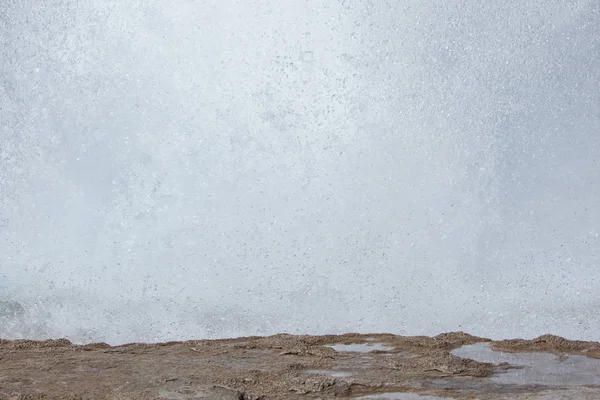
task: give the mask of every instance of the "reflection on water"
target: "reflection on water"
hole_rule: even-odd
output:
[[[512,365],[523,367],[496,374],[489,379],[497,383],[510,384],[533,384],[553,386],[567,386],[596,385],[600,384],[600,360],[589,358],[584,356],[564,354],[560,356],[550,353],[539,352],[523,353],[508,353],[492,350],[487,343],[471,344],[452,351],[454,355],[464,358],[469,358],[477,361],[498,364],[506,362]]]
[[[357,398],[362,399],[368,400],[372,399],[383,400],[433,400],[448,399],[442,397],[425,395],[421,395],[413,393],[407,393],[392,392],[388,393],[383,393],[375,395],[369,395]]]
[[[394,349],[394,347],[386,346],[382,344],[378,343],[354,343],[352,344],[336,344],[327,346],[339,352],[358,352],[365,353],[370,352],[375,350],[382,351],[389,351]]]
[[[342,377],[348,377],[353,375],[353,373],[344,371],[328,370],[306,370],[307,373],[323,375],[328,375],[328,376],[341,378]]]

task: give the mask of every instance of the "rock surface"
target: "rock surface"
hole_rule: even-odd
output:
[[[548,334],[532,340],[493,341],[458,332],[430,337],[404,337],[388,334],[347,334],[336,336],[300,336],[283,334],[275,336],[146,344],[136,343],[113,347],[103,343],[75,345],[64,339],[41,341],[19,340],[0,340],[0,399],[200,399],[223,400],[368,398],[379,399],[416,398],[485,399],[600,399],[600,386],[574,386],[532,385],[527,383],[507,385],[496,383],[489,377],[522,367],[506,364],[494,365],[452,355],[450,351],[469,344],[489,342],[492,349],[507,352],[550,352],[567,360],[569,354],[584,355],[591,358],[600,358],[600,343],[572,341]],[[333,346],[337,344],[355,344],[349,347]]]

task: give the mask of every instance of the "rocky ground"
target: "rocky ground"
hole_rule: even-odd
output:
[[[404,337],[387,334],[347,334],[336,336],[300,336],[281,334],[276,336],[145,344],[131,344],[113,347],[103,343],[75,345],[66,340],[33,341],[25,340],[0,340],[0,399],[237,399],[329,399],[333,398],[394,399],[600,399],[600,384],[593,379],[600,376],[600,368],[586,366],[591,385],[570,385],[568,377],[579,372],[569,362],[571,355],[583,356],[600,364],[600,343],[571,341],[556,336],[546,335],[533,340],[492,341],[458,332],[429,337]],[[561,373],[568,378],[559,385],[549,379],[547,384],[532,384],[527,382],[499,383],[494,377],[524,368],[510,363],[491,364],[450,354],[454,349],[479,342],[489,342],[492,349],[504,352],[545,352],[555,354],[557,361],[565,363]],[[350,347],[331,346],[341,344],[355,344]]]

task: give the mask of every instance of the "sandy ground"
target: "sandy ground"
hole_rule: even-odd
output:
[[[455,356],[449,352],[459,347],[480,342],[489,342],[493,349],[505,352],[547,352],[555,354],[560,360],[567,359],[569,354],[576,354],[600,361],[600,343],[571,341],[556,336],[546,335],[533,340],[492,341],[459,332],[429,337],[404,337],[387,334],[348,334],[336,336],[298,336],[285,334],[266,337],[250,337],[233,339],[125,345],[112,347],[104,343],[75,345],[66,340],[33,341],[25,340],[0,340],[0,399],[200,399],[223,400],[364,398],[383,399],[419,398],[484,399],[600,399],[600,386],[575,386],[533,385],[526,382],[514,384],[499,384],[492,377],[520,368],[506,363],[496,365]],[[356,344],[363,343],[362,351],[328,347],[335,344]]]

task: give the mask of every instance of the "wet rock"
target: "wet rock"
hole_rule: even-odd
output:
[[[451,354],[457,346],[473,343],[502,343],[461,333],[450,333],[434,337],[403,337],[389,334],[308,336],[280,335],[231,339],[148,344],[136,343],[112,347],[105,343],[75,345],[65,339],[40,341],[24,340],[0,340],[0,398],[63,399],[71,398],[167,400],[205,399],[220,400],[263,400],[317,398],[321,399],[350,398],[386,393],[415,393],[432,397],[496,399],[553,398],[566,388],[535,383],[501,384],[495,377],[508,371],[506,366]],[[532,347],[564,348],[579,352],[597,347],[598,343],[569,341],[563,338],[546,336],[533,341],[510,341],[524,351],[530,351]],[[385,346],[386,351],[336,351],[329,346],[339,344],[364,344],[367,349]],[[585,390],[585,398],[600,398],[600,388],[571,387],[568,391]]]

